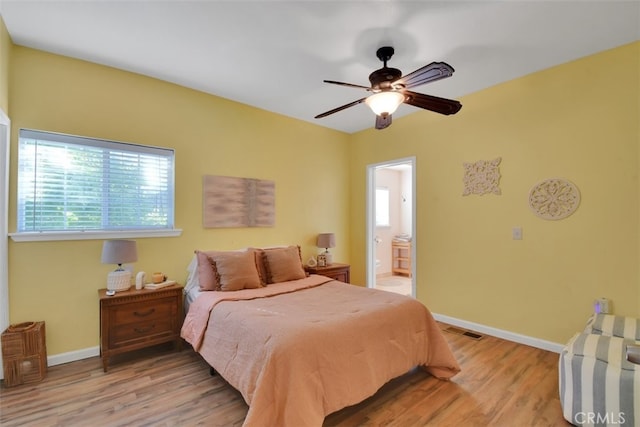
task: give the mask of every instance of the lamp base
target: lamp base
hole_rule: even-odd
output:
[[[129,289],[131,285],[131,272],[124,270],[116,270],[108,274],[107,285],[107,290],[112,290],[116,292],[125,291]]]
[[[330,252],[326,251],[322,254],[325,256],[325,262],[327,266],[331,265],[332,263],[332,255]]]

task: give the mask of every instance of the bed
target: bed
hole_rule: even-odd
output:
[[[357,403],[374,394],[384,384],[418,365],[439,379],[448,380],[460,370],[438,326],[425,305],[412,298],[387,292],[350,285],[317,275],[306,275],[300,261],[299,248],[290,245],[285,251],[256,249],[228,252],[197,252],[190,266],[185,292],[186,315],[181,335],[226,381],[240,392],[249,407],[243,426],[320,426],[328,414]],[[240,275],[242,284],[221,289]],[[226,262],[227,257],[245,259],[241,269],[236,261]]]

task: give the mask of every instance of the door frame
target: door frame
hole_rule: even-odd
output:
[[[411,253],[411,258],[413,261],[411,264],[412,296],[416,298],[416,259],[417,247],[415,238],[417,225],[416,216],[416,156],[403,158],[367,165],[366,174],[366,231],[366,285],[369,289],[375,286],[376,274],[375,233],[376,235],[375,213],[376,199],[375,201],[376,179],[376,170],[379,169],[407,163],[411,165],[411,183],[412,181],[411,198],[412,204],[411,208],[412,224],[411,234],[412,238]]]
[[[0,158],[2,165],[0,176],[0,213],[3,219],[0,222],[0,235],[1,239],[0,246],[0,331],[4,331],[9,325],[9,303],[8,280],[8,209],[9,187],[10,144],[10,137],[11,127],[9,118],[1,108],[0,111],[0,128],[5,125],[6,129],[5,135],[0,135]],[[4,372],[2,359],[0,357],[0,379],[4,378]]]

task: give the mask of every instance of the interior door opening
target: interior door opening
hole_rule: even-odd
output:
[[[398,293],[416,297],[415,279],[415,254],[416,248],[414,242],[415,228],[415,157],[368,165],[367,171],[367,287]]]

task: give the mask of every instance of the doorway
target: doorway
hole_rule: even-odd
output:
[[[9,325],[8,264],[8,202],[9,160],[10,132],[10,122],[8,116],[0,109],[0,212],[2,219],[0,222],[0,321],[0,332],[5,330]],[[0,357],[0,380],[4,377],[3,363]]]
[[[367,166],[367,287],[394,292],[416,297],[416,275],[415,262],[416,246],[414,240],[416,226],[415,215],[415,157],[408,157]]]

